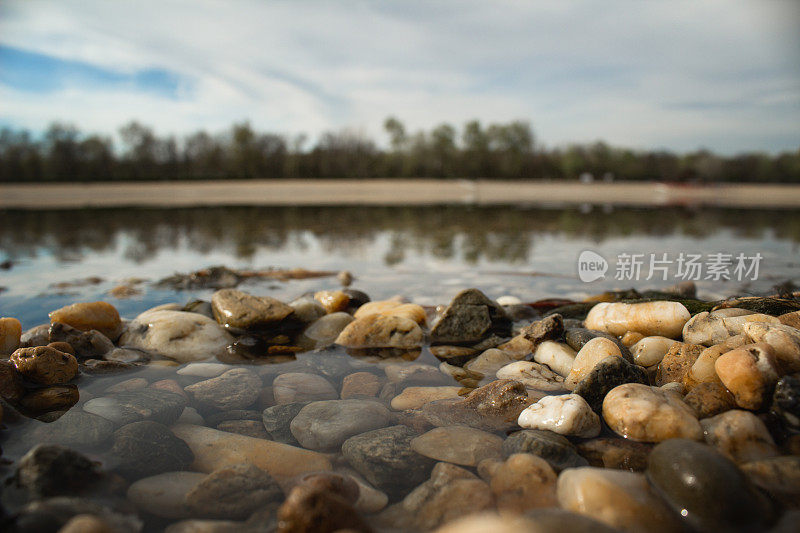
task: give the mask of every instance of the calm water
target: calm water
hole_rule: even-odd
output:
[[[215,265],[246,269],[302,267],[313,270],[349,270],[357,277],[353,287],[364,290],[375,299],[402,294],[421,304],[446,303],[458,290],[474,285],[493,297],[510,294],[528,302],[550,296],[579,298],[611,288],[648,288],[671,285],[679,281],[675,262],[680,252],[704,254],[720,253],[762,255],[758,280],[698,280],[700,296],[719,297],[738,293],[759,294],[786,280],[800,281],[800,213],[791,211],[760,211],[701,208],[613,209],[606,206],[560,208],[449,206],[433,207],[291,207],[26,211],[0,211],[0,262],[11,260],[11,268],[0,272],[0,316],[17,316],[26,328],[47,321],[48,311],[78,300],[107,299],[129,318],[155,304],[207,297],[211,291],[177,291],[156,289],[153,282],[177,272],[188,272]],[[241,289],[289,300],[307,291],[339,286],[334,277],[282,282],[263,280],[245,283]],[[596,251],[611,263],[605,279],[585,284],[577,278],[577,256],[585,249]],[[620,253],[647,253],[639,281],[615,279],[615,264]],[[666,253],[672,263],[665,282],[661,273],[646,281],[648,255]],[[141,278],[140,295],[122,300],[108,295],[108,291],[129,278]],[[65,287],[55,284],[85,280],[90,277],[101,278],[100,283]]]

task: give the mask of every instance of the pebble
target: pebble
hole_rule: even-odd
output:
[[[541,458],[548,462],[555,471],[582,466],[588,466],[588,461],[579,455],[574,445],[561,435],[547,430],[528,429],[515,432],[508,436],[503,443],[503,452],[506,457],[516,454],[532,454]]]
[[[318,301],[325,309],[329,313],[341,312],[346,310],[350,301],[348,294],[342,291],[319,291],[314,294],[314,299]]]
[[[221,376],[198,382],[183,389],[200,404],[221,410],[245,409],[253,404],[260,394],[262,383],[260,378],[253,372],[244,368],[237,368],[224,372]]]
[[[12,362],[0,359],[0,397],[13,402],[17,401],[24,395],[25,391],[21,376]]]
[[[590,466],[597,467],[631,471],[632,472],[643,472],[647,467],[648,457],[653,445],[618,438],[596,438],[582,442],[577,445],[578,451],[584,459],[588,461]]]
[[[10,359],[19,374],[32,382],[47,385],[65,383],[73,379],[78,374],[78,364],[76,358],[70,354],[65,353],[46,346],[26,348],[19,348],[11,355]]]
[[[59,533],[115,533],[115,528],[103,519],[90,514],[81,514],[73,517],[59,530]]]
[[[65,343],[71,347],[71,353],[82,359],[99,358],[103,356],[114,349],[114,344],[106,335],[94,329],[86,331],[82,331],[65,324],[58,322],[54,322],[49,329],[49,334],[50,346],[54,343]]]
[[[340,395],[341,399],[362,398],[376,398],[385,384],[385,380],[370,372],[357,372],[343,377],[341,391]]]
[[[673,339],[661,336],[650,336],[643,338],[631,346],[631,353],[635,364],[645,367],[653,366],[660,363],[672,346],[680,342]]]
[[[599,303],[590,310],[585,320],[586,327],[619,336],[623,335],[629,331],[635,331],[647,336],[662,336],[674,339],[680,335],[684,326],[691,316],[688,310],[680,302],[664,301],[654,301],[652,302],[630,304],[624,303]]]
[[[195,486],[206,478],[206,474],[191,472],[176,471],[164,473],[154,476],[141,479],[131,484],[127,492],[127,497],[138,509],[160,517],[174,519],[191,517],[191,512],[186,503],[186,496]]]
[[[49,331],[50,323],[45,324],[41,324],[23,332],[20,338],[20,347],[30,347],[43,346],[49,344]]]
[[[492,348],[483,352],[478,356],[465,364],[464,369],[470,372],[477,373],[486,376],[493,376],[504,366],[516,361],[511,355],[504,351],[496,348]]]
[[[41,413],[53,411],[66,411],[78,402],[80,398],[77,386],[73,385],[55,385],[34,390],[27,393],[24,397],[19,400],[21,406],[30,411],[37,413]]]
[[[445,399],[459,398],[459,392],[463,390],[461,387],[454,386],[422,387],[412,386],[406,388],[398,395],[391,399],[391,407],[395,410],[403,410],[418,409],[430,402]]]
[[[276,442],[220,431],[207,427],[188,425],[176,425],[171,428],[174,435],[187,443],[195,456],[192,468],[199,471],[209,473],[221,468],[241,463],[252,464],[268,472],[279,481],[307,472],[331,469],[330,461],[325,455],[315,452]]]
[[[609,357],[622,357],[619,347],[614,342],[602,337],[598,337],[591,340],[584,345],[576,355],[571,371],[565,379],[564,386],[569,390],[574,390],[578,383],[588,376],[597,364]]]
[[[698,419],[702,419],[717,415],[736,407],[736,403],[733,396],[724,386],[719,383],[701,383],[693,388],[684,396],[683,401],[688,405],[693,408]]]
[[[421,346],[423,339],[423,331],[416,322],[410,319],[402,317],[372,314],[352,321],[345,327],[336,339],[336,344],[350,348],[390,348],[409,349]]]
[[[80,448],[89,448],[98,447],[109,441],[114,431],[114,423],[99,416],[73,409],[66,412],[56,421],[39,426],[33,431],[32,440],[36,442],[55,443]]]
[[[255,438],[265,439],[269,439],[270,437],[266,431],[262,422],[253,420],[229,420],[219,423],[216,427],[218,430],[247,436]]]
[[[770,324],[754,322],[744,324],[743,331],[747,338],[754,343],[766,343],[771,347],[774,357],[784,372],[788,373],[800,371],[800,330],[781,324]]]
[[[655,383],[658,386],[662,386],[668,383],[683,383],[692,367],[704,350],[703,346],[683,343],[675,343],[667,352],[659,364],[657,368]]]
[[[186,495],[186,505],[195,516],[211,518],[238,519],[245,519],[260,508],[283,499],[283,492],[275,480],[266,472],[250,464],[236,464],[214,471],[194,486]]]
[[[301,484],[292,489],[278,511],[278,522],[277,533],[302,533],[316,531],[325,532],[344,531],[362,533],[368,533],[372,531],[353,507],[352,503],[333,491],[307,486]]]
[[[732,350],[721,355],[715,362],[715,370],[723,385],[734,395],[737,405],[745,409],[758,410],[769,398],[779,377],[779,371],[770,346],[764,343],[746,345]]]
[[[353,321],[354,317],[345,312],[336,312],[323,316],[312,323],[304,330],[303,335],[312,341],[315,348],[320,348],[328,346],[334,343],[345,327]]]
[[[288,305],[293,308],[294,317],[298,320],[303,323],[309,324],[313,322],[326,314],[326,309],[317,301],[310,297],[303,297],[293,301]]]
[[[623,437],[642,442],[659,442],[667,439],[678,438],[702,439],[702,429],[692,409],[682,401],[679,395],[673,392],[640,384],[629,383],[617,387],[610,391],[603,402],[602,412],[604,420],[613,431]]]
[[[565,332],[564,339],[568,346],[577,352],[581,350],[589,341],[599,337],[605,338],[615,343],[618,347],[623,358],[627,360],[632,361],[630,350],[615,336],[606,332],[579,327],[570,327]]]
[[[82,331],[97,330],[113,341],[117,339],[122,331],[122,325],[119,313],[115,307],[107,302],[98,301],[86,303],[75,303],[56,310],[49,314],[51,323],[63,323]]]
[[[20,340],[22,333],[21,322],[15,318],[8,317],[0,318],[0,356],[10,354],[20,347]]]
[[[731,349],[723,345],[716,345],[703,350],[687,372],[684,378],[684,384],[690,389],[701,383],[721,383],[715,369],[715,361],[723,354]]]
[[[24,489],[32,496],[36,498],[42,498],[63,495],[72,495],[83,492],[99,482],[104,477],[99,465],[82,454],[59,445],[51,444],[38,444],[31,449],[19,460],[14,477],[15,484]]]
[[[574,389],[574,393],[584,398],[594,412],[601,413],[603,400],[608,393],[617,386],[627,383],[635,383],[648,384],[647,372],[640,366],[630,363],[621,357],[611,356],[598,362],[588,375],[579,382]]]
[[[129,480],[134,480],[170,471],[186,469],[193,461],[194,457],[192,452],[184,441],[174,436],[170,430],[165,425],[150,421],[142,421],[125,425],[113,433],[113,444],[110,451],[111,461],[114,469]]]
[[[371,400],[350,399],[348,400],[332,400],[313,402],[303,407],[292,421],[290,427],[292,434],[303,447],[315,450],[334,450],[339,448],[345,440],[352,436],[372,430],[387,426],[391,419],[390,411],[381,403]]]
[[[630,348],[643,339],[645,336],[638,332],[630,331],[624,334],[620,339],[620,342],[627,347]]]
[[[547,366],[555,372],[564,377],[568,376],[572,368],[577,352],[568,345],[564,343],[551,341],[543,341],[536,346],[533,358],[536,362]]]
[[[511,321],[503,308],[476,289],[467,289],[457,294],[431,329],[431,344],[463,344],[476,343],[493,334],[503,337],[509,336],[511,328]]]
[[[353,480],[358,486],[358,498],[354,504],[354,508],[361,513],[370,514],[377,513],[386,507],[389,501],[388,495],[372,486],[358,474],[355,470],[345,467],[338,467],[336,473],[347,477]]]
[[[365,432],[349,438],[342,444],[342,454],[349,464],[369,482],[386,493],[393,501],[407,494],[409,490],[427,480],[434,465],[434,461],[414,451],[411,446],[411,442],[418,435],[407,426],[397,425]]]
[[[108,361],[114,362],[135,364],[136,363],[147,363],[151,360],[151,356],[146,352],[141,350],[130,348],[115,348],[104,355],[103,358]]]
[[[800,376],[796,374],[783,377],[777,382],[773,396],[771,411],[781,418],[788,427],[796,429],[800,429]]]
[[[527,361],[517,361],[504,366],[496,372],[497,379],[510,379],[522,382],[526,387],[542,391],[555,391],[564,390],[564,378],[554,372],[546,366],[539,363]]]
[[[405,385],[414,384],[438,384],[447,381],[437,368],[431,365],[420,363],[392,363],[385,366],[384,371],[388,380],[392,383],[396,383]]]
[[[180,375],[208,378],[214,378],[233,368],[231,365],[219,363],[196,363],[190,363],[178,369],[176,373]]]
[[[522,453],[512,455],[497,468],[491,478],[490,485],[491,490],[494,495],[498,510],[503,511],[522,513],[531,509],[545,507],[553,507],[557,505],[556,490],[557,475],[546,460],[531,454]]]
[[[375,314],[387,316],[397,316],[411,319],[423,327],[426,322],[426,313],[424,308],[420,305],[389,300],[377,301],[365,303],[353,315],[356,319]]]
[[[558,477],[557,486],[558,503],[564,509],[593,518],[609,526],[625,531],[656,532],[682,532],[680,523],[651,487],[643,474],[624,471],[589,467],[564,470]]]
[[[333,400],[338,398],[339,394],[330,382],[320,375],[298,372],[289,372],[280,375],[275,378],[273,382],[273,392],[275,401],[278,405],[293,403],[326,400]]]
[[[149,388],[119,393],[109,396],[94,398],[83,404],[83,411],[100,416],[117,424],[122,425],[143,420],[150,420],[167,425],[174,423],[182,413],[186,403],[185,397],[168,391]]]
[[[707,445],[683,439],[674,439],[663,442],[656,446],[650,454],[647,477],[670,507],[692,528],[699,531],[755,531],[764,530],[767,523],[772,521],[772,514],[765,501],[735,464]]]
[[[455,425],[435,428],[411,440],[411,448],[419,454],[437,460],[467,466],[476,466],[481,461],[488,458],[502,458],[502,449],[503,439],[496,435],[480,430],[465,426]]]
[[[294,403],[282,404],[266,408],[262,414],[262,421],[267,432],[272,440],[283,443],[294,445],[298,444],[291,432],[290,427],[291,422],[299,412],[309,402],[296,402]]]
[[[582,397],[576,394],[569,394],[557,396],[546,396],[525,409],[519,416],[518,421],[519,425],[526,428],[549,430],[559,434],[588,438],[597,436],[600,432],[601,426],[599,417]]]
[[[477,513],[449,522],[434,532],[436,533],[561,533],[565,531],[572,533],[615,533],[619,531],[587,517],[556,508],[536,509],[528,512],[523,515],[513,514]]]
[[[773,497],[788,507],[798,508],[800,500],[800,456],[793,455],[789,456],[773,457],[748,462],[738,465],[752,483],[761,488]]]
[[[118,344],[160,354],[181,363],[204,360],[225,354],[227,345],[233,343],[233,338],[216,321],[201,314],[180,311],[163,310],[144,312],[131,321],[120,338]]]
[[[433,355],[442,361],[457,366],[462,366],[468,361],[479,354],[479,352],[473,348],[447,345],[442,345],[438,346],[430,346],[429,349]],[[529,351],[524,353],[526,354],[530,352]]]
[[[715,447],[719,452],[737,463],[742,463],[777,456],[779,452],[766,426],[756,415],[747,411],[739,410],[730,410],[724,413],[705,419],[701,421],[705,439],[708,444]]]
[[[236,289],[224,289],[216,291],[212,296],[211,301],[213,316],[221,325],[232,328],[244,330],[262,330],[270,328],[293,313],[294,309],[288,305],[274,298],[267,296],[254,296]]]

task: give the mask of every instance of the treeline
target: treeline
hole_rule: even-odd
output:
[[[28,130],[0,129],[0,182],[36,182],[136,180],[419,177],[440,178],[654,180],[677,182],[800,182],[800,150],[774,155],[757,152],[725,157],[704,150],[683,154],[660,151],[641,151],[612,147],[603,142],[549,149],[539,145],[529,124],[521,121],[484,126],[477,121],[468,122],[460,131],[446,123],[429,130],[409,133],[401,122],[391,117],[383,124],[389,140],[386,150],[359,133],[348,130],[324,133],[312,147],[305,135],[289,136],[255,131],[246,121],[216,135],[201,131],[182,137],[156,135],[152,129],[134,121],[119,129],[119,146],[109,136],[81,133],[75,126],[54,122],[41,137],[34,137]]]

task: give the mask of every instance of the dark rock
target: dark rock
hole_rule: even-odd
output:
[[[22,348],[18,349],[11,355],[10,360],[23,378],[36,383],[46,385],[66,383],[75,377],[78,371],[78,364],[76,358],[70,354],[62,352],[47,346],[38,346],[40,347]]]
[[[50,342],[49,337],[49,330],[50,324],[46,323],[32,328],[22,333],[20,340],[20,347],[30,347],[45,346]]]
[[[750,482],[736,465],[709,446],[685,439],[671,439],[658,444],[650,454],[647,471],[647,478],[660,493],[667,504],[675,510],[689,526],[699,531],[713,531],[718,532],[763,531],[774,518],[774,511],[767,500]]]
[[[31,391],[22,398],[19,402],[22,408],[34,413],[39,413],[62,410],[67,410],[77,403],[79,399],[79,391],[77,386],[73,385],[56,385]]]
[[[245,368],[233,368],[214,378],[201,381],[183,389],[192,396],[194,400],[206,406],[221,410],[243,409],[250,406],[256,401],[263,385],[261,379],[253,372]]]
[[[25,391],[21,377],[12,363],[6,360],[0,360],[0,397],[13,402],[18,400],[24,395]]]
[[[186,495],[186,505],[193,514],[209,518],[242,519],[249,517],[255,511],[269,504],[283,499],[283,492],[275,480],[266,472],[250,464],[238,464],[215,471],[200,482]]]
[[[278,300],[267,296],[257,297],[235,289],[230,288],[219,290],[213,294],[211,304],[214,317],[223,326],[245,330],[256,331],[268,329],[293,313],[293,308]]]
[[[696,385],[685,395],[683,399],[686,404],[693,408],[698,419],[708,418],[737,407],[734,396],[721,383],[715,382],[707,382]]]
[[[800,429],[800,375],[795,374],[782,377],[777,384],[773,396],[773,400],[771,411],[781,418],[788,427],[795,429]]]
[[[343,293],[349,297],[349,299],[347,311],[351,313],[353,312],[366,303],[371,301],[370,297],[364,292],[356,289],[347,288],[342,290]]]
[[[572,303],[559,306],[552,309],[545,313],[545,316],[553,314],[560,314],[565,319],[573,319],[584,320],[592,307],[599,302],[580,302],[578,303]]]
[[[125,362],[110,360],[88,359],[81,363],[81,371],[89,374],[98,375],[116,374],[137,369],[138,365]]]
[[[247,436],[261,439],[270,440],[270,436],[266,431],[262,421],[260,420],[228,420],[220,423],[216,426],[218,430]]]
[[[189,447],[183,440],[178,438],[165,425],[147,420],[124,425],[113,434],[113,445],[110,451],[111,459],[114,469],[129,480],[135,480],[169,471],[178,471],[187,468],[194,460],[194,455]]]
[[[760,297],[744,297],[742,298],[736,298],[727,300],[716,306],[714,309],[735,307],[745,309],[758,313],[774,316],[778,316],[787,313],[800,310],[800,301],[791,299]]]
[[[33,432],[33,439],[39,442],[54,443],[81,448],[88,447],[88,448],[100,446],[110,439],[114,430],[114,423],[99,416],[77,410],[70,410],[54,422],[36,428]]]
[[[291,422],[297,415],[304,406],[308,405],[309,402],[296,402],[286,404],[273,406],[264,410],[262,416],[262,420],[266,430],[272,440],[297,446],[299,444],[291,432],[290,427]]]
[[[533,350],[539,342],[550,340],[557,340],[561,338],[564,333],[563,317],[556,313],[547,316],[537,321],[522,329],[521,334],[529,341],[533,344]]]
[[[624,359],[632,363],[633,359],[629,349],[615,336],[607,333],[585,328],[575,328],[573,329],[567,329],[565,333],[565,340],[568,345],[577,352],[587,343],[591,340],[597,337],[602,337],[610,340],[618,346]]]
[[[641,367],[618,357],[609,357],[599,362],[584,379],[579,382],[573,392],[583,397],[594,411],[599,414],[602,412],[602,403],[607,393],[617,386],[627,383],[640,383],[648,386],[648,377],[646,371]]]
[[[464,344],[475,343],[493,334],[503,337],[510,336],[512,322],[502,307],[488,298],[477,289],[468,289],[459,293],[445,310],[440,319],[431,330],[431,344]]]
[[[187,312],[192,312],[200,314],[212,319],[214,318],[212,305],[210,302],[202,300],[194,300],[187,303],[181,310]]]
[[[371,532],[371,529],[347,500],[341,496],[332,492],[302,485],[298,485],[292,489],[287,498],[278,511],[278,524],[277,533],[332,533],[336,531],[345,530],[362,533]]]
[[[178,419],[186,405],[186,398],[176,393],[158,389],[146,388],[133,391],[117,393],[111,396],[101,397],[90,400],[83,405],[84,411],[99,415],[118,424],[123,425],[144,420],[150,420],[167,425],[171,425]]]
[[[411,449],[410,441],[418,435],[407,426],[398,425],[366,432],[347,439],[342,446],[342,453],[354,469],[373,485],[387,493],[392,500],[401,498],[414,487],[427,480],[436,461],[416,453]]]
[[[98,465],[83,455],[68,448],[61,446],[48,444],[39,444],[20,459],[15,476],[16,484],[25,489],[32,495],[39,498],[80,493],[85,491],[102,480],[104,476]]]
[[[467,362],[479,354],[479,351],[470,347],[452,346],[446,345],[441,345],[439,346],[431,346],[430,349],[431,353],[440,360],[452,365],[461,367]]]
[[[49,334],[49,339],[51,343],[56,342],[64,342],[73,347],[76,357],[83,359],[92,358],[100,358],[115,348],[112,341],[102,333],[96,330],[82,331],[63,323],[56,322],[50,325]]]
[[[57,497],[33,502],[24,507],[16,517],[9,531],[13,533],[58,533],[74,517],[78,515],[89,515],[101,518],[116,533],[139,533],[142,529],[142,522],[135,514],[132,509],[124,509],[128,512],[118,512],[97,502],[81,498],[67,497]]]
[[[503,451],[506,457],[519,453],[529,453],[545,459],[557,472],[567,468],[581,467],[589,465],[588,461],[579,455],[575,446],[563,436],[550,431],[529,429],[515,432],[508,436],[503,443]]]
[[[494,381],[474,390],[463,399],[449,399],[430,402],[423,406],[422,413],[425,420],[435,426],[464,425],[480,429],[492,431],[516,428],[519,415],[526,407],[532,403],[528,396],[525,386],[519,381],[503,379]]]
[[[643,472],[647,468],[649,452],[654,448],[652,444],[636,442],[621,438],[596,438],[577,444],[578,452],[588,460],[590,465],[594,467],[619,469],[635,472]]]
[[[236,287],[243,279],[239,273],[224,266],[215,266],[210,268],[187,274],[178,274],[162,279],[155,284],[156,288],[163,288],[177,290],[202,289],[220,289]]]

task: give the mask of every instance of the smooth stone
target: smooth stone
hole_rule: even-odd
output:
[[[37,389],[27,393],[24,397],[19,400],[20,405],[24,408],[35,413],[55,411],[65,411],[69,409],[78,402],[80,398],[77,386],[73,385],[55,385],[48,387]]]
[[[416,322],[408,318],[373,314],[362,317],[351,322],[345,327],[336,339],[335,343],[348,348],[392,348],[409,349],[421,346],[423,342],[423,332]]]
[[[615,343],[618,347],[623,358],[631,362],[632,359],[629,348],[625,345],[614,335],[601,331],[580,327],[571,327],[565,330],[564,339],[567,345],[577,352],[581,350],[589,341],[599,337],[605,338]]]
[[[771,347],[776,360],[784,372],[788,373],[800,371],[800,330],[789,326],[754,322],[744,324],[743,333],[754,343],[766,343]]]
[[[21,323],[18,319],[10,317],[0,318],[0,356],[10,354],[20,347],[20,341],[22,333]]]
[[[557,475],[546,460],[535,455],[524,453],[511,455],[495,470],[490,482],[490,488],[495,497],[498,510],[503,511],[522,513],[531,509],[546,507],[553,507],[557,505],[556,490]]]
[[[289,303],[289,306],[293,308],[293,312],[296,319],[303,323],[310,324],[321,317],[326,315],[327,311],[319,302],[310,297],[303,297]]]
[[[86,331],[82,331],[60,322],[56,322],[50,325],[49,334],[50,345],[54,347],[52,343],[66,343],[70,348],[72,354],[79,358],[85,359],[103,357],[115,348],[113,342],[104,334],[94,329]],[[67,351],[63,349],[59,351]]]
[[[143,525],[142,520],[135,515],[130,508],[123,508],[117,511],[110,507],[83,497],[69,496],[59,496],[31,502],[21,508],[15,518],[14,531],[19,533],[62,532],[72,518],[83,515],[90,515],[100,518],[114,528],[114,532],[129,533],[137,533],[142,530]]]
[[[176,373],[180,375],[208,378],[213,378],[218,376],[233,368],[231,365],[219,363],[204,363],[197,362],[193,363],[190,363],[178,369]]]
[[[800,429],[800,375],[795,374],[783,377],[777,382],[773,396],[771,411],[781,418],[788,427],[795,429]]]
[[[187,443],[196,457],[191,468],[203,472],[209,472],[240,463],[252,464],[266,471],[279,480],[291,477],[302,473],[331,469],[330,461],[325,455],[281,443],[224,432],[202,426],[176,425],[171,428],[174,435]]]
[[[508,436],[503,443],[504,456],[509,457],[514,454],[533,454],[547,461],[555,471],[582,466],[588,466],[588,461],[579,455],[574,445],[561,435],[547,430],[528,429],[515,432]]]
[[[392,383],[397,383],[405,385],[415,384],[422,385],[429,385],[441,384],[447,381],[437,368],[431,365],[420,363],[392,363],[385,366],[384,371],[388,380]]]
[[[496,380],[474,390],[463,399],[440,400],[426,404],[422,407],[423,416],[431,424],[435,426],[464,425],[473,427],[477,429],[500,430],[515,427],[520,413],[535,400],[530,398],[523,383],[512,380]]]
[[[32,439],[36,442],[41,442],[58,444],[80,448],[91,448],[100,446],[109,441],[114,431],[115,426],[112,422],[102,417],[78,410],[69,410],[56,421],[37,427],[32,433]]]
[[[644,474],[617,470],[584,467],[562,471],[557,482],[557,495],[559,505],[564,509],[581,514],[597,520],[609,526],[625,531],[658,532],[682,532],[682,527],[678,520],[650,486]]]
[[[150,420],[167,425],[174,423],[182,413],[187,401],[183,396],[167,391],[149,388],[133,391],[120,393],[110,396],[94,398],[83,404],[83,410],[107,419],[117,424],[122,425],[143,420]]]
[[[178,382],[172,379],[164,379],[156,381],[149,385],[149,388],[171,392],[183,396],[184,398],[188,398],[185,392],[181,386]]]
[[[276,404],[284,404],[325,400],[333,400],[338,398],[339,394],[330,382],[323,377],[316,374],[312,374],[299,372],[290,372],[280,375],[275,378],[273,382],[273,393]]]
[[[519,416],[518,421],[520,427],[552,431],[559,434],[589,438],[597,436],[601,429],[600,418],[592,410],[588,403],[580,396],[576,394],[569,394],[557,396],[546,396],[525,409]]]
[[[455,425],[435,428],[411,440],[411,448],[418,454],[437,460],[467,466],[476,466],[481,461],[488,458],[502,458],[502,449],[503,439],[499,436],[466,426],[459,426]]]
[[[76,303],[66,306],[54,311],[49,314],[51,323],[63,323],[82,331],[97,330],[113,341],[119,337],[122,330],[122,325],[119,313],[115,307],[107,302],[98,301],[86,303]]]
[[[20,337],[20,347],[34,347],[47,345],[49,342],[49,331],[50,323],[42,324],[29,329],[23,332]]]
[[[620,385],[627,383],[635,383],[648,384],[647,372],[639,366],[628,362],[620,357],[612,356],[602,360],[596,364],[589,374],[576,385],[574,393],[584,398],[594,412],[601,413],[603,400],[610,391]]]
[[[387,316],[395,316],[404,317],[412,320],[423,326],[426,324],[426,313],[424,308],[418,304],[404,303],[393,300],[386,300],[384,301],[374,301],[363,304],[353,315],[356,319],[375,314]]]
[[[469,361],[464,365],[464,369],[470,372],[477,373],[486,376],[492,376],[496,375],[497,371],[508,364],[516,361],[515,358],[506,352],[496,348],[492,348],[483,352],[475,358]]]
[[[17,401],[25,394],[25,390],[21,376],[12,362],[5,360],[0,360],[0,398],[13,402]]]
[[[370,400],[352,399],[348,400],[332,400],[313,402],[303,407],[290,424],[291,433],[303,447],[315,450],[330,450],[339,448],[345,440],[355,435],[386,426],[390,423],[391,413],[384,405],[376,401]]]
[[[634,472],[642,472],[646,470],[649,453],[652,449],[652,445],[636,442],[621,438],[596,438],[582,442],[577,445],[578,452],[588,461],[590,466],[604,468],[623,470]]]
[[[254,403],[260,393],[263,384],[260,378],[253,372],[244,368],[235,368],[224,373],[218,377],[198,382],[183,389],[194,398],[194,400],[206,406],[221,410],[245,409]]]
[[[176,423],[179,424],[205,425],[205,420],[194,408],[190,407],[186,407],[181,414]]]
[[[242,519],[249,517],[252,513],[272,502],[277,502],[283,499],[283,492],[275,480],[266,472],[250,464],[237,464],[214,471],[193,487],[186,495],[186,504],[193,515],[211,518]]]
[[[108,521],[90,514],[80,514],[72,517],[59,531],[59,533],[115,533],[115,528],[110,525]]]
[[[354,508],[352,503],[336,492],[317,487],[300,484],[291,489],[286,499],[280,507],[277,514],[278,522],[277,533],[288,533],[350,531],[361,533],[368,533],[372,531]]]
[[[346,310],[350,302],[350,298],[347,293],[340,291],[334,291],[322,290],[324,291],[319,291],[314,294],[314,299],[318,301],[326,310],[330,314],[337,312],[341,312]]]
[[[702,312],[695,315],[685,325],[683,331],[684,342],[709,346],[724,342],[729,338],[743,333],[744,325],[749,322],[759,322],[780,324],[780,320],[769,315],[754,313],[750,311],[730,308],[709,312]]]
[[[614,342],[602,337],[597,337],[586,343],[580,350],[575,357],[571,371],[565,379],[564,384],[565,388],[569,390],[574,390],[578,383],[587,377],[592,371],[597,364],[609,357],[615,357],[622,358],[621,352],[619,348]]]
[[[693,409],[698,419],[702,419],[714,416],[736,407],[736,403],[732,394],[722,385],[718,383],[700,383],[689,391],[682,400]]]
[[[255,420],[229,420],[218,423],[216,427],[218,430],[247,436],[255,438],[270,439],[270,435],[266,431],[262,422]]]
[[[293,308],[277,299],[267,296],[260,297],[251,295],[236,289],[224,289],[216,291],[212,296],[211,303],[214,318],[223,326],[247,330],[258,330],[268,328],[283,320],[293,312]]]
[[[344,328],[354,320],[354,317],[347,313],[343,312],[336,312],[321,317],[306,328],[303,333],[305,336],[314,341],[317,348],[327,346],[334,343]]]
[[[673,392],[640,384],[629,383],[617,387],[609,392],[603,402],[602,415],[609,427],[616,433],[623,437],[642,442],[658,442],[669,439],[678,438],[702,439],[702,429],[692,409],[682,401],[679,395]]]
[[[336,473],[343,475],[355,481],[358,487],[358,498],[353,505],[355,509],[361,513],[370,514],[377,513],[386,507],[390,499],[387,494],[377,489],[364,480],[358,472],[348,467],[338,467]]]
[[[308,402],[296,402],[294,403],[282,404],[266,408],[263,412],[262,417],[262,421],[267,432],[272,440],[283,443],[293,445],[298,445],[297,441],[291,433],[290,426],[292,420]]]
[[[739,467],[750,480],[754,484],[788,507],[800,508],[800,456],[792,455],[791,456],[771,457],[740,464]]]
[[[619,339],[621,343],[630,349],[637,343],[642,340],[645,336],[638,332],[630,331],[626,333]]]
[[[723,354],[732,349],[722,344],[704,349],[692,365],[684,378],[683,383],[690,389],[702,383],[716,383],[722,385],[716,372],[715,365],[716,360]]]
[[[66,383],[74,378],[78,372],[78,364],[76,359],[73,355],[56,350],[46,346],[23,348],[17,349],[9,358],[21,376],[35,383],[47,385]]]
[[[63,446],[52,444],[38,444],[27,452],[19,461],[14,476],[15,484],[24,489],[36,499],[61,495],[72,495],[83,492],[95,485],[102,480],[103,476],[98,463],[92,461],[84,455]]]
[[[431,344],[465,344],[478,342],[493,334],[505,337],[510,336],[511,320],[503,308],[476,289],[467,289],[457,294],[431,329]]]
[[[742,463],[772,457],[780,454],[765,424],[755,415],[747,411],[737,410],[729,410],[729,411],[701,421],[706,442],[727,457],[737,463]]]
[[[459,367],[463,366],[468,361],[478,355],[479,351],[469,347],[446,345],[441,345],[437,346],[430,346],[429,349],[433,355],[443,362]],[[499,348],[503,349],[503,344]]]
[[[551,370],[546,366],[535,362],[525,361],[517,361],[504,366],[496,372],[497,379],[510,379],[519,381],[526,385],[526,387],[543,391],[555,391],[564,390],[563,382],[564,378]]]
[[[105,389],[104,394],[111,394],[136,390],[141,389],[148,386],[148,381],[143,378],[132,378],[117,383]]]
[[[460,398],[459,393],[463,387],[453,386],[425,387],[410,386],[406,388],[398,395],[391,400],[391,407],[395,410],[403,410],[418,409],[430,402],[445,399]]]
[[[683,383],[694,364],[704,350],[703,346],[683,343],[675,343],[668,351],[658,365],[656,375],[655,385],[662,386],[668,383]]]
[[[766,343],[759,344],[749,344],[722,354],[715,362],[715,370],[722,383],[734,396],[737,405],[745,409],[757,410],[768,401],[770,396],[779,377],[779,370],[772,353],[772,348]]]
[[[343,377],[341,391],[340,395],[341,399],[362,398],[370,398],[378,396],[386,381],[371,372],[357,372]]]
[[[193,488],[207,477],[204,473],[176,471],[164,473],[154,476],[141,479],[132,484],[127,491],[127,497],[138,509],[160,517],[174,519],[191,517],[192,513],[186,503],[186,496]]]
[[[650,454],[647,475],[648,479],[667,503],[691,528],[700,531],[754,531],[763,530],[773,517],[768,504],[734,463],[707,445],[683,439],[673,439],[658,444]]]
[[[635,364],[645,367],[653,366],[661,362],[661,361],[673,345],[680,341],[661,336],[650,336],[643,338],[631,346],[630,350]]]
[[[201,314],[180,311],[162,310],[144,312],[131,321],[120,338],[119,344],[159,354],[182,363],[204,360],[225,354],[227,345],[233,343],[233,337],[224,330],[216,321]]]
[[[526,512],[524,515],[512,514],[478,513],[454,520],[437,529],[434,533],[560,533],[564,532],[577,533],[619,533],[617,530],[584,516],[557,508],[537,509]]]
[[[392,500],[402,497],[412,488],[427,480],[434,465],[434,461],[414,451],[411,446],[411,441],[418,435],[406,426],[397,425],[370,431],[353,436],[346,440],[342,446],[342,454],[352,467],[374,486],[386,492]]]
[[[129,480],[134,480],[170,471],[186,469],[194,460],[193,454],[186,443],[173,435],[169,428],[162,424],[150,421],[141,421],[125,425],[114,432],[112,448],[109,452],[114,469]]]
[[[546,365],[555,372],[564,377],[568,376],[572,368],[577,352],[568,345],[564,343],[551,341],[543,341],[536,346],[533,357],[535,362]]]
[[[629,331],[635,331],[647,336],[662,336],[674,339],[680,335],[685,324],[691,317],[689,312],[684,305],[678,302],[666,301],[655,301],[631,304],[623,303],[600,303],[591,308],[584,322],[587,328],[606,332],[619,337]]]

